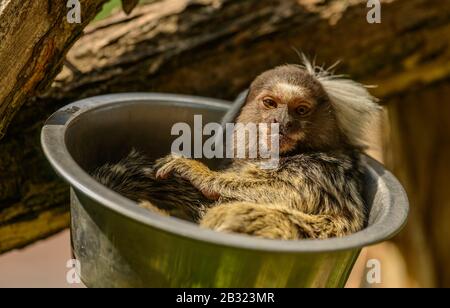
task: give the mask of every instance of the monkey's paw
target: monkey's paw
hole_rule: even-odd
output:
[[[176,174],[179,177],[187,181],[202,193],[207,199],[215,201],[219,200],[221,196],[209,187],[205,186],[201,179],[204,179],[212,174],[211,172],[206,166],[199,162],[179,156],[175,154],[171,154],[157,161],[155,166],[157,170],[156,175],[156,180],[164,180],[169,178],[172,174]]]
[[[157,170],[156,175],[156,179],[162,180],[167,179],[169,178],[171,174],[177,170],[177,168],[181,163],[184,158],[176,154],[169,154],[169,155],[161,159],[156,162],[156,166]]]

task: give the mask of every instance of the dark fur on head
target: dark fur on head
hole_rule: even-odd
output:
[[[348,79],[341,78],[322,68],[315,67],[305,57],[303,65],[283,65],[259,75],[251,85],[245,104],[236,122],[245,124],[252,123],[280,123],[280,154],[283,155],[308,151],[325,151],[348,148],[354,148],[363,149],[365,128],[378,113],[380,107],[376,104],[377,99],[370,95],[365,86]]]
[[[349,142],[340,129],[330,98],[318,80],[305,70],[295,65],[285,65],[266,72],[259,76],[252,84],[245,105],[236,122],[243,123],[280,123],[280,153],[285,154],[293,151],[318,150],[330,150],[346,146]]]

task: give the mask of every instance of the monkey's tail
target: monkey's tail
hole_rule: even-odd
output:
[[[353,221],[342,217],[336,217],[328,215],[310,215],[290,208],[286,205],[280,204],[273,204],[269,205],[252,203],[245,203],[240,202],[219,205],[210,209],[200,222],[200,226],[221,232],[246,234],[269,239],[295,240],[298,239],[322,239],[334,237],[341,237],[359,231],[362,227],[362,222]]]
[[[144,155],[133,149],[127,156],[115,164],[106,164],[95,170],[92,176],[99,182],[114,191],[134,201],[138,202],[144,200],[149,200],[151,189],[151,183],[155,178],[155,172],[152,161],[151,161]]]
[[[138,203],[142,207],[164,215],[168,215],[195,222],[199,221],[204,214],[207,207],[211,205],[211,201],[205,198],[204,195],[189,183],[180,177],[174,176],[166,180],[156,180],[156,172],[158,168],[158,163],[151,160],[141,153],[133,149],[130,154],[115,164],[106,164],[97,169],[92,175],[95,179],[105,186],[121,195]]]

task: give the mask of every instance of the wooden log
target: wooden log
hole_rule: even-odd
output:
[[[293,47],[301,50],[310,55],[317,55],[318,62],[331,64],[338,60],[343,60],[338,72],[350,73],[353,78],[381,86],[373,91],[388,105],[408,106],[404,94],[431,89],[450,77],[450,15],[450,1],[444,1],[435,7],[425,0],[383,0],[382,24],[369,25],[366,19],[367,9],[365,1],[259,0],[232,1],[228,0],[166,0],[159,3],[139,7],[129,16],[120,13],[87,29],[85,34],[70,51],[67,58],[76,69],[65,68],[45,94],[29,100],[14,119],[8,134],[0,147],[0,157],[10,157],[8,161],[0,162],[0,252],[31,242],[40,236],[24,232],[11,236],[7,228],[25,222],[32,228],[37,225],[39,235],[49,234],[66,225],[67,190],[50,170],[40,151],[38,135],[43,122],[52,112],[70,101],[93,95],[129,91],[155,91],[193,94],[230,99],[247,86],[256,75],[264,70],[283,63],[299,61]],[[61,218],[61,225],[48,227],[38,223],[39,217],[56,211]],[[2,234],[14,239],[3,245]],[[404,159],[396,154],[396,160]]]
[[[79,0],[82,16],[81,23],[69,23],[67,15],[72,7],[68,1],[2,0],[0,4],[0,81],[0,140],[3,138],[10,123],[22,105],[32,97],[45,92],[61,69],[66,53],[81,35],[83,30],[101,9],[106,0]],[[60,230],[68,225],[67,202],[67,188],[53,179],[49,182],[45,180],[49,173],[45,170],[35,134],[28,136],[15,136],[13,142],[3,141],[0,147],[0,253],[10,248],[19,247]],[[32,127],[41,123],[43,119],[27,118],[27,122],[18,127],[24,133]],[[136,6],[136,0],[123,0],[124,11],[129,12]],[[40,160],[41,165],[34,164]]]
[[[69,23],[68,14],[73,7],[71,2],[67,1],[37,0],[26,0],[22,1],[10,0],[2,0],[0,5],[0,65],[5,68],[0,73],[0,140],[5,134],[8,126],[15,114],[27,99],[45,91],[51,84],[56,75],[60,72],[65,55],[70,49],[73,44],[80,36],[86,26],[98,13],[108,0],[79,0],[82,18],[80,23]],[[139,0],[122,0],[124,10],[128,15],[137,4]]]
[[[64,56],[82,32],[84,28],[97,14],[106,0],[90,0],[80,1],[83,17],[81,23],[69,23],[67,18],[68,10],[66,1],[57,1],[29,0],[23,1],[5,0],[0,3],[0,66],[8,69],[2,69],[0,73],[0,140],[3,136],[10,122],[15,114],[27,99],[46,89],[61,69]]]
[[[448,242],[450,211],[450,166],[449,162],[450,152],[450,106],[448,97],[450,97],[450,78],[419,91],[414,88],[393,100],[388,109],[390,126],[386,138],[386,163],[400,179],[408,193],[411,203],[411,213],[409,222],[406,229],[400,235],[396,241],[400,246],[408,262],[408,269],[412,278],[418,285],[426,287],[450,287],[450,271],[447,263],[450,258],[450,248]]]
[[[142,7],[129,17],[119,14],[87,30],[85,35],[68,55],[68,59],[82,74],[74,75],[67,70],[60,75],[47,97],[54,99],[76,99],[82,96],[133,90],[154,90],[207,95],[223,98],[230,98],[247,86],[253,77],[262,71],[286,62],[300,62],[293,49],[297,48],[312,56],[318,56],[318,63],[332,63],[343,60],[339,70],[350,73],[353,78],[380,85],[373,92],[382,97],[393,96],[416,84],[427,85],[443,79],[450,74],[449,52],[447,46],[449,33],[448,16],[446,12],[450,5],[448,1],[432,8],[425,0],[387,0],[383,7],[383,22],[379,25],[368,25],[366,18],[366,1],[331,1],[328,5],[310,4],[317,2],[308,0],[277,0],[257,1],[207,0],[194,2],[186,0],[167,0],[159,4]]]

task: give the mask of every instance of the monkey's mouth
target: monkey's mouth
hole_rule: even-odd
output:
[[[295,147],[296,143],[295,135],[293,136],[290,134],[286,132],[279,132],[275,135],[276,134],[270,134],[270,132],[267,136],[267,145],[270,151],[276,150],[272,147],[276,147],[277,151],[281,153],[283,153],[287,152],[291,150]],[[274,137],[278,137],[275,140]]]
[[[279,146],[281,151],[287,150],[289,148],[295,143],[293,139],[287,134],[283,132],[282,134],[280,131],[279,136]]]
[[[293,150],[297,147],[298,143],[303,139],[304,135],[302,132],[296,131],[292,131],[288,132],[284,131],[283,132],[279,132],[279,147],[280,153],[285,153],[289,152]]]
[[[294,140],[294,138],[292,138],[291,134],[285,132],[281,132],[280,131],[279,136],[280,143],[285,142],[293,142]]]
[[[279,134],[279,140],[281,144],[282,142],[287,140],[290,139],[285,133],[281,132]]]

